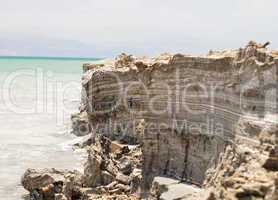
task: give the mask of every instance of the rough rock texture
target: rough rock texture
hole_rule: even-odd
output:
[[[38,191],[39,195],[43,196],[43,200],[62,199],[76,200],[103,199],[121,199],[125,200],[130,199],[139,199],[137,194],[140,189],[140,184],[142,181],[142,175],[141,171],[142,165],[142,154],[140,146],[129,146],[116,143],[103,136],[99,135],[95,139],[95,143],[88,147],[88,158],[84,167],[84,173],[65,171],[59,171],[54,169],[48,170],[38,170],[28,169],[22,177],[22,185],[32,194]],[[62,182],[62,189],[57,192],[54,188],[56,182]],[[50,196],[49,198],[45,198],[46,195]]]
[[[164,177],[155,177],[153,181],[152,186],[150,192],[151,194],[150,199],[157,200],[155,199],[166,200],[201,200],[203,196],[203,191],[199,188],[193,185],[189,185],[181,182],[175,179],[168,178]]]
[[[236,135],[234,128],[241,116],[262,118],[269,114],[277,113],[277,71],[278,57],[262,46],[251,41],[246,47],[238,50],[219,52],[210,52],[208,56],[198,57],[178,54],[174,55],[166,54],[154,59],[138,58],[123,54],[114,61],[99,65],[86,65],[83,83],[87,104],[86,108],[90,122],[96,133],[107,135],[113,139],[117,139],[123,142],[143,142],[143,173],[146,186],[150,184],[153,177],[157,175],[166,175],[200,185],[204,182],[207,169],[215,167],[220,153],[224,151],[225,147],[234,142]],[[244,139],[250,140],[245,134],[240,136]]]
[[[278,123],[270,123],[272,124],[262,122],[262,119],[252,120],[241,119],[240,121],[241,127],[238,127],[237,131],[243,132],[250,137],[249,140],[254,140],[253,143],[247,143],[241,138],[236,138],[235,144],[227,147],[224,153],[220,157],[219,163],[216,168],[209,172],[205,185],[212,189],[210,194],[208,200],[225,199],[229,200],[236,199],[254,199],[278,200],[278,167],[277,169],[278,161]]]
[[[91,128],[88,121],[88,117],[86,112],[79,112],[81,113],[72,114],[71,118],[72,124],[72,129],[71,133],[77,136],[84,136],[90,134],[91,130]]]
[[[277,150],[278,98],[277,94],[278,60],[277,52],[266,49],[267,43],[262,45],[251,41],[246,47],[222,52],[212,51],[206,56],[194,56],[178,54],[164,54],[156,58],[137,58],[130,55],[122,54],[114,60],[96,64],[84,64],[83,88],[82,93],[81,113],[87,116],[86,122],[91,132],[92,136],[90,141],[82,146],[86,145],[88,150],[88,159],[85,165],[84,173],[81,179],[74,175],[64,181],[63,195],[56,198],[79,199],[134,199],[139,198],[172,199],[243,200],[256,199],[277,200]],[[74,130],[79,130],[80,118],[76,116]],[[174,178],[174,185],[168,184],[169,180],[160,176]],[[184,196],[180,193],[170,197],[177,190],[184,191]],[[185,184],[178,184],[177,179]]]
[[[59,171],[55,169],[45,169],[39,170],[31,169],[27,169],[23,176],[22,177],[22,183],[23,187],[29,191],[31,191],[36,188],[44,187],[55,182],[61,181],[65,181],[65,174],[70,173],[72,172],[67,171]]]
[[[72,186],[69,191],[69,185],[75,185],[82,186],[82,174],[76,171],[69,171],[65,170],[61,171],[54,169],[41,169],[43,170],[28,169],[24,174],[21,181],[24,188],[30,192],[31,200],[58,200],[69,199],[73,200],[72,197],[73,188]],[[71,198],[65,198],[69,197]]]

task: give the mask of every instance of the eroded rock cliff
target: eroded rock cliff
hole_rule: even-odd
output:
[[[228,144],[233,143],[236,134],[234,128],[240,117],[244,115],[264,118],[268,114],[277,113],[276,101],[277,75],[278,58],[268,50],[250,42],[245,48],[233,51],[211,52],[208,56],[198,57],[177,54],[173,55],[166,54],[154,59],[138,58],[122,54],[114,62],[101,65],[86,65],[83,85],[86,91],[87,109],[91,124],[99,133],[130,142],[143,142],[144,177],[149,177],[159,174],[167,175],[201,185],[205,178],[205,173],[208,168],[216,165],[218,156]]]
[[[277,126],[278,118],[277,97],[278,57],[276,52],[266,49],[266,45],[260,45],[251,41],[246,47],[236,50],[217,52],[212,51],[206,56],[195,56],[176,54],[164,54],[156,58],[137,58],[130,55],[122,54],[114,60],[96,64],[84,64],[84,69],[81,112],[86,113],[87,117],[85,121],[92,135],[88,149],[88,158],[81,183],[76,185],[82,199],[95,199],[99,195],[106,199],[112,198],[121,199],[145,198],[164,199],[172,189],[158,180],[166,181],[161,176],[172,178],[185,183],[194,185],[193,192],[171,196],[171,199],[270,199],[277,200]],[[76,123],[75,130],[81,130]],[[84,121],[75,118],[78,123]],[[154,188],[165,188],[161,191]],[[183,184],[176,187],[183,188]]]

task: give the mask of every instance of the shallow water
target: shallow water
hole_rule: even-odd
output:
[[[81,154],[73,152],[70,144],[77,138],[70,134],[70,114],[78,110],[80,95],[80,80],[82,69],[81,64],[88,61],[82,60],[28,59],[23,59],[0,58],[0,162],[0,199],[7,200],[19,200],[26,191],[20,186],[20,179],[22,175],[27,168],[48,168],[53,167],[61,169],[65,168],[70,169],[77,169],[81,170]]]

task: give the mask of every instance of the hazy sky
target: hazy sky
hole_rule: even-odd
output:
[[[211,49],[236,48],[244,45],[251,39],[261,42],[271,41],[271,48],[278,49],[278,27],[277,23],[278,15],[278,0],[148,0],[0,0],[0,55],[74,56],[97,57],[111,57],[123,52],[132,53],[138,55],[154,55],[164,52],[199,53],[204,53]]]

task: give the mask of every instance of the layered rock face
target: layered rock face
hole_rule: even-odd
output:
[[[257,43],[250,42],[245,48],[233,51],[213,52],[203,57],[197,57],[177,54],[173,55],[166,54],[154,59],[140,58],[125,55],[121,55],[114,61],[99,65],[84,65],[85,74],[83,81],[86,108],[92,127],[97,133],[107,135],[111,138],[130,143],[143,143],[143,171],[147,187],[155,175],[167,175],[199,185],[203,183],[207,169],[217,165],[218,156],[225,148],[229,144],[234,142],[236,134],[234,127],[241,116],[263,118],[267,115],[277,113],[277,68],[278,60],[277,56],[267,49],[258,47]],[[250,140],[246,135],[241,135],[242,140]]]
[[[266,46],[251,42],[242,49],[218,52],[211,51],[207,56],[174,55],[164,54],[156,58],[137,58],[124,54],[111,61],[106,61],[100,64],[84,64],[84,69],[82,97],[81,114],[73,116],[75,134],[80,135],[85,135],[87,130],[91,131],[92,137],[80,146],[88,148],[88,158],[82,175],[71,175],[63,181],[64,187],[62,195],[56,198],[77,199],[175,199],[194,200],[200,199],[215,200],[219,199],[232,200],[259,199],[276,200],[278,187],[278,158],[277,147],[278,113],[277,102],[278,53],[265,48]],[[22,179],[26,189],[32,191],[36,186],[29,187],[33,177],[29,174]],[[75,193],[80,196],[74,198]]]

